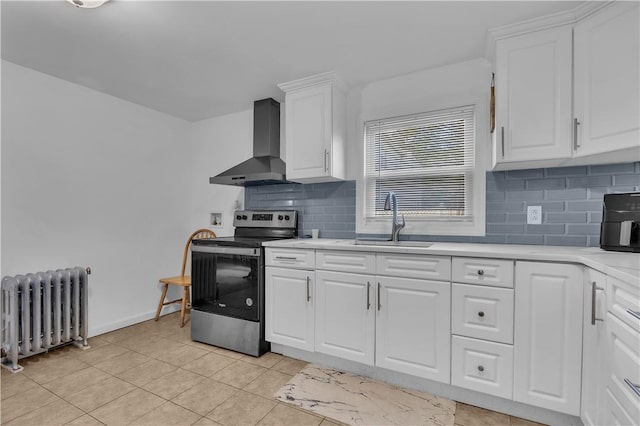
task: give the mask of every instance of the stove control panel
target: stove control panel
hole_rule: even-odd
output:
[[[297,211],[293,210],[273,211],[254,211],[244,210],[235,212],[233,225],[236,227],[257,227],[280,228],[295,228],[297,225]]]

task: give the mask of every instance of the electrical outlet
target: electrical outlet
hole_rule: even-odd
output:
[[[542,222],[542,207],[540,206],[528,206],[527,211],[527,224],[541,224]]]

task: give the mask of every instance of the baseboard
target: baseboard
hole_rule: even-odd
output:
[[[344,371],[369,377],[401,387],[422,391],[453,400],[522,418],[550,425],[582,425],[581,420],[577,417],[489,395],[451,385],[396,372],[378,367],[366,365],[332,356],[314,352],[310,352],[278,344],[271,343],[271,351],[277,353],[294,358],[338,369]]]
[[[118,320],[118,321],[94,327],[89,326],[89,337],[93,337],[102,334],[122,328],[155,318],[156,310],[155,310]],[[162,316],[176,312],[180,310],[180,306],[171,305],[164,308]]]

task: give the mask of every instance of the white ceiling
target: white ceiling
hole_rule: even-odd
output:
[[[52,1],[1,1],[2,58],[15,63],[178,117],[193,121],[252,108],[253,100],[269,97],[282,101],[284,97],[276,84],[327,71],[337,71],[350,86],[484,56],[487,29],[577,7],[578,2],[538,1],[501,2],[463,1],[298,2],[148,1],[112,0],[99,9],[85,10],[76,8],[62,0]]]

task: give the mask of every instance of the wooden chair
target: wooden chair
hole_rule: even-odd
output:
[[[175,303],[181,303],[181,314],[180,318],[181,322],[181,328],[184,327],[185,319],[185,312],[187,307],[190,306],[190,296],[191,276],[185,276],[185,272],[187,260],[191,243],[193,239],[216,238],[216,234],[212,231],[208,229],[199,229],[190,235],[185,246],[184,251],[181,272],[180,276],[166,278],[162,278],[158,281],[163,284],[164,284],[160,300],[155,318],[155,321],[158,321],[161,311],[163,306]],[[169,285],[182,286],[183,290],[182,298],[167,302],[165,300]]]

